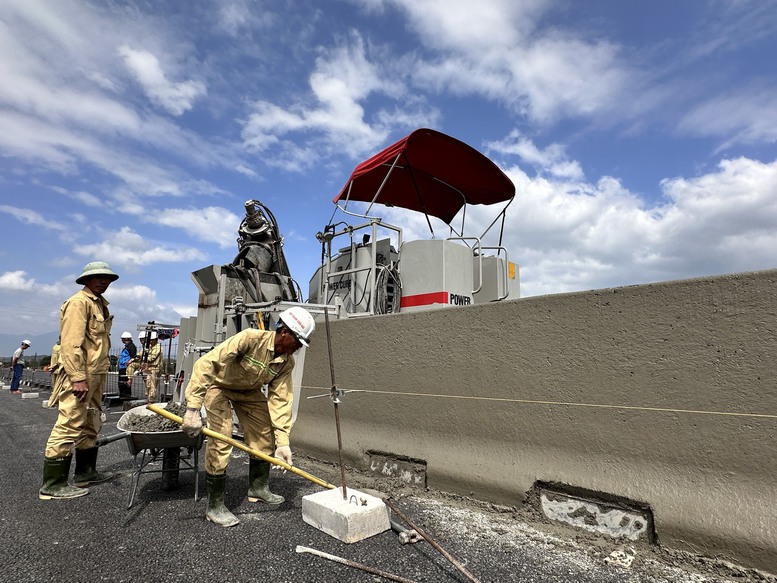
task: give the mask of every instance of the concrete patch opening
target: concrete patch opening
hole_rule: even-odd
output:
[[[425,489],[427,482],[427,464],[424,460],[420,460],[384,452],[372,451],[368,451],[369,461],[369,472],[386,478],[397,479],[411,486]]]
[[[648,504],[612,494],[592,491],[563,484],[555,483],[535,482],[534,489],[539,509],[548,519],[593,533],[610,537],[614,539],[655,543],[656,536],[652,510]]]

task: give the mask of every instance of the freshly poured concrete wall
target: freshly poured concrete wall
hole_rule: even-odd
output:
[[[658,541],[665,546],[683,548],[777,573],[777,270],[531,298],[500,303],[330,322],[337,388],[365,390],[345,395],[340,410],[346,464],[366,468],[371,451],[427,461],[428,487],[507,504],[519,504],[536,481],[560,483],[648,503],[653,511]],[[306,357],[302,396],[292,441],[295,448],[335,461],[337,444],[332,401],[305,397],[327,392],[331,385],[325,329],[322,322]]]

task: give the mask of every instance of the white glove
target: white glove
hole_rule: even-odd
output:
[[[186,412],[183,419],[182,430],[185,433],[191,438],[195,438],[201,433],[203,424],[199,409],[193,409],[187,408]]]
[[[289,465],[293,465],[292,460],[292,453],[289,445],[279,446],[275,449],[274,457],[280,459],[284,461]]]

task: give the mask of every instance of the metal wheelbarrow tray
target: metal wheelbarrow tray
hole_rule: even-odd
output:
[[[147,469],[148,465],[157,460],[160,451],[182,448],[188,448],[191,453],[191,460],[184,457],[179,458],[184,465],[182,469],[195,471],[195,502],[198,498],[198,486],[199,476],[198,471],[199,455],[204,439],[203,433],[193,438],[189,436],[180,430],[168,431],[140,431],[130,426],[131,419],[138,416],[142,417],[158,415],[143,405],[129,410],[122,415],[117,424],[117,429],[129,433],[127,443],[130,454],[134,457],[135,468],[132,478],[132,484],[128,504],[128,509],[132,506],[141,474],[150,473],[178,472],[179,468],[167,469]],[[169,403],[159,405],[166,408]]]

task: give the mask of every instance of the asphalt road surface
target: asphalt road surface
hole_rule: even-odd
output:
[[[135,462],[125,439],[101,447],[98,469],[117,473],[112,481],[92,487],[88,496],[66,501],[40,501],[37,496],[42,477],[43,449],[58,412],[41,407],[46,392],[40,390],[40,398],[22,398],[5,390],[0,391],[0,449],[3,458],[0,479],[0,545],[4,559],[0,569],[0,581],[27,582],[220,582],[377,582],[389,579],[296,550],[298,545],[326,552],[413,581],[448,583],[471,581],[429,543],[401,544],[398,535],[390,530],[357,543],[346,544],[302,521],[301,498],[322,488],[291,473],[272,472],[272,488],[287,498],[285,503],[277,507],[249,503],[246,498],[248,458],[236,451],[228,469],[227,504],[242,522],[226,530],[204,520],[206,502],[202,462],[199,470],[201,499],[194,501],[194,471],[180,471],[178,490],[164,491],[161,473],[142,473],[133,506],[127,509]],[[408,490],[385,492],[392,485],[372,482],[349,469],[348,487],[373,487],[392,496],[393,501],[412,522],[422,528],[481,582],[632,582],[777,581],[772,577],[723,563],[658,548],[635,548],[633,563],[629,546],[593,539],[549,525],[523,522],[518,513],[435,492]],[[295,465],[334,484],[339,484],[339,469],[295,453]],[[116,405],[108,409],[103,435],[117,434],[115,426],[123,411]],[[145,469],[162,469],[160,460]]]

